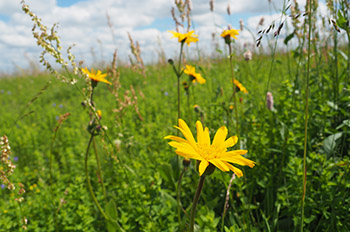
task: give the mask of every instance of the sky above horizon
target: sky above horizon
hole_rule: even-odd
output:
[[[67,49],[69,45],[76,44],[72,51],[76,55],[77,61],[84,60],[84,65],[92,65],[96,60],[108,62],[112,61],[113,51],[117,49],[119,58],[127,62],[128,57],[131,53],[128,32],[130,33],[134,40],[140,43],[142,57],[148,63],[157,61],[160,48],[164,49],[167,58],[171,58],[177,54],[179,47],[177,40],[172,38],[168,30],[175,30],[175,25],[170,12],[175,5],[173,0],[80,0],[25,0],[31,10],[42,19],[42,23],[50,28],[55,23],[59,22],[58,34],[61,39],[63,50]],[[239,29],[239,21],[243,20],[245,26],[251,29],[251,33],[246,29],[240,33],[238,42],[243,46],[244,42],[247,47],[254,46],[253,38],[258,30],[265,27],[274,20],[278,20],[283,4],[283,0],[271,0],[271,4],[266,0],[214,0],[214,12],[210,12],[209,0],[192,0],[192,17],[195,33],[199,35],[198,48],[203,51],[207,51],[209,56],[214,49],[212,39],[212,33],[216,32],[217,39],[222,31],[230,23],[234,28]],[[0,73],[11,73],[19,69],[28,67],[31,60],[38,64],[41,49],[36,44],[31,32],[32,23],[28,15],[22,12],[20,0],[0,0],[0,30],[2,34],[0,38]],[[263,26],[257,27],[262,16],[266,20]],[[298,0],[302,10],[306,0]],[[107,14],[110,19],[113,30],[108,26]],[[227,5],[230,5],[231,15],[227,14]],[[189,49],[193,49],[196,47],[191,45]],[[219,41],[223,47],[223,41]]]

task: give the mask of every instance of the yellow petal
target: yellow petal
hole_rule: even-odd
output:
[[[218,146],[222,145],[225,141],[226,137],[228,133],[227,127],[223,126],[219,128],[216,133],[214,137],[212,145],[214,146]]]
[[[196,141],[194,139],[193,135],[191,131],[187,125],[184,120],[180,119],[178,120],[179,124],[179,127],[175,126],[175,128],[179,129],[182,133],[184,136],[193,147],[197,146],[196,145]]]
[[[226,163],[226,166],[238,176],[238,177],[242,177],[243,176],[243,172],[239,169],[233,166],[228,163]]]
[[[247,153],[249,151],[245,150],[232,150],[234,151],[229,151],[222,155],[221,157],[232,156],[243,155]]]
[[[244,157],[240,156],[236,156],[232,157],[221,157],[220,160],[225,161],[232,163],[233,163],[243,166],[247,165],[247,166],[251,167],[251,168],[255,166],[255,162],[248,159]]]
[[[222,147],[225,147],[226,148],[234,146],[237,142],[238,141],[238,137],[236,136],[232,136],[226,140],[222,145]]]
[[[221,161],[218,159],[212,159],[214,160],[210,160],[208,161],[217,167],[222,171],[226,171],[225,172],[230,170],[225,163]]]
[[[205,84],[206,82],[206,80],[201,76],[202,75],[198,73],[196,76],[195,75],[197,81],[201,84]]]
[[[164,139],[169,139],[182,143],[188,143],[188,141],[182,138],[177,136],[169,135],[170,136],[165,136]]]
[[[208,145],[209,146],[211,144],[210,139],[209,131],[208,127],[205,127],[205,129],[203,135],[203,143]]]
[[[200,176],[204,173],[209,164],[206,160],[202,160],[199,165],[199,172]]]
[[[200,144],[204,144],[204,133],[202,124],[198,119],[196,123],[197,137],[197,142]]]

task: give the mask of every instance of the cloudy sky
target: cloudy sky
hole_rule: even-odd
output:
[[[146,62],[158,61],[159,40],[168,59],[173,57],[180,46],[175,39],[171,39],[171,35],[167,30],[176,30],[170,12],[174,4],[174,0],[25,0],[31,10],[41,18],[44,25],[50,27],[54,23],[59,22],[58,33],[61,39],[63,48],[67,48],[70,45],[75,44],[73,51],[78,60],[84,60],[87,65],[92,64],[94,52],[97,59],[109,62],[112,58],[113,50],[118,49],[118,57],[127,61],[130,53],[129,43],[127,32],[129,32],[135,41],[139,41],[143,57]],[[192,17],[196,33],[200,40],[198,45],[201,50],[206,51],[213,49],[211,38],[212,32],[220,33],[229,23],[235,28],[239,28],[239,20],[241,19],[256,35],[257,25],[261,17],[265,17],[265,26],[280,15],[275,9],[282,9],[283,0],[272,0],[270,5],[268,0],[215,0],[214,12],[210,11],[209,0],[192,0]],[[11,73],[20,67],[24,68],[28,67],[28,59],[37,61],[41,50],[37,45],[31,34],[32,23],[29,17],[21,11],[20,0],[0,0],[0,73]],[[246,30],[240,34],[240,41],[253,44],[252,35]],[[114,40],[110,28],[107,23],[107,14],[113,26]],[[227,16],[227,8],[230,4],[231,16]],[[300,4],[304,5],[305,0],[299,0]]]

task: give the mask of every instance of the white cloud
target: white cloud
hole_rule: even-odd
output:
[[[118,48],[118,57],[127,61],[130,51],[127,31],[131,34],[135,41],[139,41],[143,58],[147,61],[153,61],[157,60],[158,41],[159,37],[168,58],[173,58],[177,56],[179,45],[176,39],[171,39],[171,33],[152,27],[164,19],[169,21],[168,30],[174,30],[174,23],[167,19],[171,18],[170,11],[174,4],[172,0],[149,0],[145,1],[135,0],[87,0],[76,3],[68,7],[58,7],[56,0],[25,0],[31,10],[39,16],[44,24],[50,27],[54,23],[59,22],[58,34],[65,49],[73,43],[77,45],[73,50],[78,60],[85,59],[87,65],[92,62],[91,47],[95,51],[97,58],[103,56],[107,61],[111,60],[114,49]],[[261,17],[265,17],[265,26],[280,16],[280,14],[269,16],[270,10],[274,8],[278,9],[282,8],[283,0],[272,0],[274,5],[269,5],[267,0],[215,0],[214,12],[210,12],[209,5],[209,0],[192,0],[193,11],[192,16],[197,33],[200,39],[198,46],[209,53],[214,50],[212,42],[212,32],[216,32],[217,39],[223,27],[230,23],[236,23],[236,29],[239,22],[231,22],[232,18],[227,17],[226,9],[229,3],[234,18],[248,13],[253,16],[244,20],[255,36],[258,23]],[[0,38],[0,51],[3,55],[0,59],[0,70],[10,71],[13,67],[12,61],[21,66],[27,66],[27,61],[23,58],[25,52],[30,57],[38,59],[41,49],[37,45],[31,34],[32,23],[29,17],[22,12],[19,0],[0,0],[0,14],[10,17],[8,21],[0,21],[0,30],[2,34]],[[254,44],[252,34],[245,30],[241,32],[239,41]],[[107,12],[112,22],[115,39],[114,43],[110,28],[108,27],[106,14]],[[301,10],[305,4],[305,0],[299,0]],[[193,52],[196,46],[192,45],[187,49]],[[325,5],[321,3],[320,8],[325,12]]]

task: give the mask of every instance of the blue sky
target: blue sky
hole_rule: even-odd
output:
[[[31,10],[41,18],[43,23],[49,27],[54,23],[59,22],[58,34],[61,39],[63,50],[72,44],[76,45],[72,51],[77,56],[77,61],[84,60],[85,65],[92,65],[92,56],[91,49],[95,52],[97,57],[103,57],[106,62],[110,62],[114,50],[118,48],[118,57],[126,62],[131,53],[127,33],[129,32],[135,41],[140,43],[143,60],[147,62],[156,62],[158,58],[157,52],[160,49],[157,42],[159,38],[167,58],[172,58],[178,51],[178,42],[172,38],[168,30],[176,30],[170,12],[174,4],[174,0],[38,0],[25,0]],[[192,0],[192,18],[195,27],[195,31],[199,36],[199,48],[209,55],[214,51],[212,39],[213,32],[218,35],[229,23],[235,28],[239,28],[239,19],[243,20],[245,25],[255,32],[260,18],[264,16],[266,24],[277,18],[280,14],[270,9],[276,8],[281,9],[283,0],[272,0],[273,5],[269,5],[268,0],[215,0],[214,13],[209,10],[209,0]],[[31,33],[32,22],[21,10],[20,0],[0,0],[0,29],[3,33],[0,37],[0,51],[2,55],[0,59],[0,73],[9,73],[28,67],[28,60],[38,63],[41,50],[37,45]],[[243,49],[255,46],[250,33],[242,30],[238,42]],[[115,43],[110,29],[107,24],[106,13],[110,16],[115,38]],[[227,15],[227,5],[231,7],[231,16]],[[301,6],[306,0],[299,0]],[[220,41],[220,46],[224,46],[224,42]],[[195,47],[191,46],[189,51]]]

